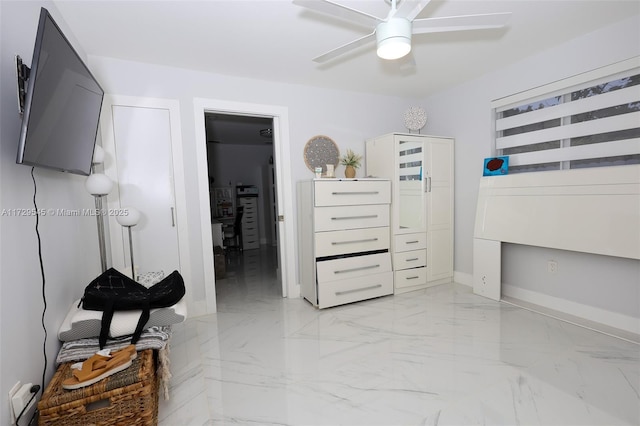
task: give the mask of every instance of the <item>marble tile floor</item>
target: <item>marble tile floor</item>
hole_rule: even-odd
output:
[[[453,283],[405,294],[381,298],[319,311],[302,299],[283,299],[280,295],[280,284],[270,264],[274,257],[264,253],[246,253],[218,284],[218,314],[189,319],[175,328],[171,344],[172,377],[169,401],[160,398],[160,426],[213,425],[640,425],[640,346],[510,305],[475,296],[469,287]]]

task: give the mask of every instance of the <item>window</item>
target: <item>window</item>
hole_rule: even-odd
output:
[[[633,164],[640,164],[640,56],[629,60],[493,102],[496,129],[495,148],[497,154],[510,156],[510,173]]]

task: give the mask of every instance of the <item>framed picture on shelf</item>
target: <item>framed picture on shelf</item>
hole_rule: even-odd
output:
[[[485,158],[484,161],[483,176],[489,176],[504,175],[508,174],[509,156],[501,156],[497,157]]]

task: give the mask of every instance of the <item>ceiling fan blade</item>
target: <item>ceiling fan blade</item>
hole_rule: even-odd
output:
[[[418,15],[427,5],[432,0],[401,0],[394,17],[400,17],[405,18],[410,21],[414,20]]]
[[[293,0],[293,4],[321,13],[339,18],[345,21],[358,24],[370,28],[374,27],[384,20],[374,16],[363,12],[334,2],[329,0],[312,1],[306,0]]]
[[[339,47],[321,55],[313,59],[313,61],[319,63],[323,63],[333,59],[358,47],[362,46],[371,42],[375,40],[375,30],[370,34],[365,36],[343,45]]]
[[[467,15],[446,17],[419,19],[413,21],[412,32],[414,34],[469,30],[499,28],[505,26],[511,14],[509,11],[504,13],[499,13],[472,15]]]

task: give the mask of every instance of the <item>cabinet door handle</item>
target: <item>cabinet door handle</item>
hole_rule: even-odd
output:
[[[406,244],[414,244],[420,242],[417,240],[413,240],[415,241],[407,241]]]
[[[175,222],[174,211],[174,207],[171,207],[171,219],[172,227],[175,227]]]
[[[420,260],[417,258],[413,258],[409,259],[406,259],[407,262],[410,262]]]
[[[360,216],[340,217],[331,217],[331,220],[344,220],[363,219],[369,219],[376,218],[379,216],[377,215],[362,215],[364,216]]]
[[[378,285],[374,285],[362,288],[355,289],[342,291],[336,291],[335,294],[337,296],[363,291],[370,290],[382,287],[382,284],[376,284]]]
[[[378,241],[378,238],[372,238],[368,239],[356,240],[347,241],[333,242],[330,244],[335,245],[349,244],[356,243],[373,242]]]
[[[424,180],[425,185],[424,190],[425,193],[431,192],[431,177],[425,177]]]
[[[332,195],[375,195],[379,194],[379,191],[363,191],[359,192],[332,192]]]
[[[334,274],[338,274],[350,272],[365,270],[378,268],[381,266],[378,264],[374,265],[371,265],[342,270],[338,270],[334,271]]]
[[[414,276],[410,277],[407,277],[406,280],[418,279],[420,277],[418,276]]]

